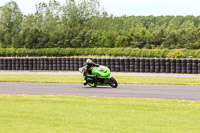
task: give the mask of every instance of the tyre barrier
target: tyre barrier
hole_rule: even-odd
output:
[[[125,70],[124,58],[120,58],[119,63],[120,61],[119,65],[120,63],[120,71],[122,72],[126,71]]]
[[[200,60],[198,60],[198,73],[200,73]]]
[[[150,60],[150,72],[153,73],[155,72],[155,60],[156,59],[152,58]]]
[[[115,71],[120,72],[120,64],[119,60],[121,59],[117,58],[115,60]],[[102,63],[101,62],[101,64],[102,64]]]
[[[70,69],[70,58],[66,58],[66,70],[69,71]]]
[[[171,72],[171,68],[170,63],[171,65],[170,60],[171,59],[165,59],[165,65],[164,63],[165,67],[165,71],[166,73],[170,73]]]
[[[145,61],[145,71],[146,73],[150,72],[150,59],[146,58]]]
[[[160,59],[160,73],[165,73],[166,71],[165,63],[165,59]]]
[[[130,72],[135,72],[135,58],[130,58]],[[115,66],[116,66],[116,65],[115,64]]]
[[[188,63],[186,61],[188,60],[185,59],[181,59],[181,73],[186,73],[187,71],[186,63]]]
[[[130,72],[130,60],[131,59],[128,58],[124,59],[124,63],[125,69],[124,68],[125,72]]]
[[[187,73],[190,74],[192,73],[192,59],[187,59],[186,68]]]
[[[171,68],[171,73],[176,73],[176,59],[170,59],[170,67],[171,65],[170,70]]]
[[[140,73],[141,72],[145,72],[145,59],[143,58],[140,59],[139,68]]]
[[[198,74],[200,73],[200,59],[166,59],[160,58],[162,59],[156,58],[92,58],[93,62],[102,65],[109,67],[111,71],[120,72],[131,72],[162,73],[167,73]],[[78,58],[66,57],[60,58],[62,57],[59,57],[55,58],[0,58],[0,70],[30,70],[55,71],[76,71],[81,67],[82,67],[87,59],[88,58]]]
[[[160,59],[155,59],[155,73],[160,73]]]
[[[139,58],[135,58],[135,72],[140,72],[140,59]]]
[[[176,59],[176,73],[181,73],[181,59]]]
[[[31,70],[37,70],[37,59],[35,58],[33,58],[33,69]],[[53,62],[52,61],[52,63],[53,63]],[[16,65],[17,65],[17,64],[16,63]]]
[[[198,61],[199,60],[195,59],[193,60],[192,61],[192,72],[193,74],[198,73]]]

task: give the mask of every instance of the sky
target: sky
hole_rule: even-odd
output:
[[[124,15],[129,16],[135,15],[133,16],[150,16],[148,15],[159,16],[164,15],[164,16],[168,15],[172,15],[175,16],[180,15],[184,16],[189,15],[200,16],[200,0],[99,0],[101,5],[109,14],[113,14],[115,16],[120,16]],[[34,13],[36,9],[35,5],[41,2],[49,3],[49,0],[13,0],[16,1],[20,9],[24,15],[27,15],[31,13]],[[6,5],[4,4],[8,2],[11,0],[0,0],[0,6]],[[65,0],[58,0],[61,4],[65,3]]]

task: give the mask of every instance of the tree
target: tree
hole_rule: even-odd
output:
[[[20,43],[21,43],[18,39],[20,38],[21,26],[23,20],[23,16],[16,2],[12,1],[7,3],[1,8],[0,17],[0,36],[1,34],[0,40],[3,48],[4,47],[19,47]]]
[[[84,38],[88,38],[88,36],[90,34],[85,33],[84,29],[88,29],[89,32],[91,28],[92,30],[91,25],[94,25],[90,22],[96,22],[92,20],[94,19],[92,18],[97,18],[102,16],[102,14],[100,10],[100,6],[98,0],[84,0],[78,3],[77,3],[73,0],[66,0],[66,4],[63,7],[62,19],[63,27],[67,30],[66,33],[66,40],[69,44],[70,47],[79,47],[82,45],[80,41]],[[82,36],[87,35],[84,37]],[[86,34],[81,34],[84,33]],[[88,40],[90,39],[86,39]]]

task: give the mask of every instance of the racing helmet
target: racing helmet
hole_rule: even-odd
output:
[[[86,62],[88,65],[91,65],[93,61],[91,59],[87,59]]]

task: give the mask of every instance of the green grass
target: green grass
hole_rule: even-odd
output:
[[[117,81],[122,84],[155,84],[172,85],[200,85],[200,78],[184,77],[153,77],[135,76],[115,76],[114,79],[115,77]],[[26,82],[45,83],[82,83],[82,76],[76,75],[16,75],[4,74],[0,74],[0,82]]]
[[[155,99],[142,99],[120,98],[108,98],[86,97],[51,96],[26,96],[4,95],[0,95],[0,132],[3,133],[70,133],[100,133],[104,132],[115,133],[131,133],[135,132],[148,133],[196,133],[200,132],[200,117],[199,113],[200,107],[200,102],[198,101],[163,100]]]

